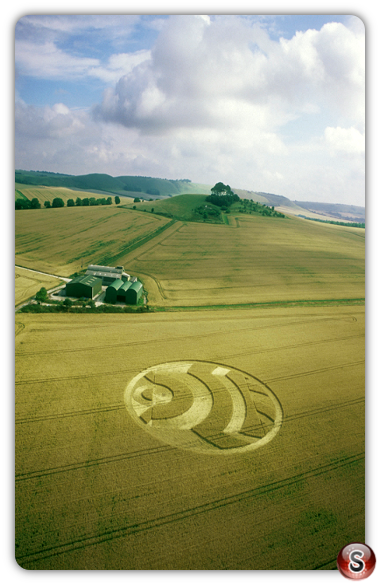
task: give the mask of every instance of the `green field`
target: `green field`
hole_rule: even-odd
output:
[[[311,222],[306,220],[231,213],[226,224],[192,222],[184,216],[196,200],[184,196],[160,202],[177,207],[178,219],[115,206],[16,211],[16,264],[67,277],[90,263],[116,265],[141,278],[148,293],[148,314],[16,314],[16,559],[26,569],[58,569],[329,570],[336,569],[337,554],[349,541],[365,542],[364,444],[365,330],[365,230]]]
[[[160,213],[167,214],[178,220],[185,221],[200,221],[201,219],[199,215],[194,212],[195,208],[205,204],[207,195],[186,194],[188,195],[181,195],[159,201],[143,201],[127,205],[129,209],[135,208],[139,211],[147,210],[149,213],[153,209],[155,213]],[[210,203],[210,207],[214,207]]]

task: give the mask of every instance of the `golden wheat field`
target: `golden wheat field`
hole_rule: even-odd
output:
[[[39,291],[41,287],[45,287],[48,290],[63,283],[59,279],[44,274],[40,274],[15,266],[15,304],[16,306],[33,296]]]
[[[16,314],[16,559],[23,568],[36,569],[335,569],[337,553],[348,542],[364,540],[364,306],[303,307],[116,315],[76,314]]]
[[[88,191],[76,190],[64,187],[34,186],[17,183],[16,182],[15,187],[17,191],[22,193],[27,199],[32,200],[33,198],[37,198],[42,206],[46,200],[52,202],[54,198],[60,198],[67,204],[68,199],[73,199],[74,201],[79,197],[80,199],[93,197],[98,198],[107,197],[111,196],[113,203],[115,196],[107,194],[106,195]],[[128,203],[133,200],[129,197],[125,199]]]
[[[26,267],[64,276],[68,276],[92,263],[116,265],[118,260],[131,245],[138,243],[145,237],[149,238],[155,235],[158,230],[170,221],[166,218],[157,217],[150,214],[138,214],[122,208],[103,206],[97,207],[78,207],[15,211],[15,244],[16,264]]]
[[[364,263],[365,245],[364,230],[357,228],[343,228],[339,226],[317,224],[297,219],[270,219],[263,217],[241,217],[234,218],[238,227],[206,224],[177,222],[170,232],[163,233],[160,242],[146,244],[123,259],[133,273],[154,277],[155,281],[151,286],[149,300],[155,304],[164,306],[197,305],[216,305],[285,300],[364,298]]]
[[[150,304],[164,306],[228,305],[241,303],[333,299],[363,299],[365,276],[365,233],[363,229],[315,223],[297,218],[276,219],[257,216],[240,216],[229,218],[233,225],[217,225],[176,221],[146,213],[104,206],[100,207],[16,211],[16,264],[66,276],[91,263],[116,265],[121,263],[129,273],[139,275],[146,285]]]

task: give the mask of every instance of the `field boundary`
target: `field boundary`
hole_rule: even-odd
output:
[[[252,303],[242,303],[226,305],[204,305],[182,306],[151,306],[149,310],[158,312],[210,310],[237,309],[267,308],[282,306],[286,307],[297,306],[321,306],[326,305],[330,306],[339,305],[361,305],[365,304],[365,298],[354,298],[352,299],[321,299],[281,301],[260,302]]]
[[[148,242],[159,235],[178,221],[173,219],[164,225],[157,228],[151,232],[146,235],[136,239],[129,243],[123,248],[120,251],[117,255],[111,256],[107,256],[103,257],[102,261],[108,264],[116,263],[118,259],[127,255],[131,252]]]

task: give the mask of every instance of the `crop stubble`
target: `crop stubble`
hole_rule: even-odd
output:
[[[349,306],[253,310],[137,315],[17,315],[18,333],[16,340],[16,526],[18,563],[29,569],[292,569],[333,568],[339,549],[348,541],[364,539],[364,307]],[[282,405],[284,420],[280,432],[270,443],[252,453],[231,456],[205,455],[174,447],[151,436],[133,421],[126,409],[122,398],[128,382],[141,371],[153,365],[178,360],[203,360],[232,367],[257,377],[271,388]]]

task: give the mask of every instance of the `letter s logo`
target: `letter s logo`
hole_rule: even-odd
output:
[[[359,550],[355,550],[350,553],[349,557],[351,562],[349,564],[349,568],[351,572],[355,573],[359,573],[363,571],[365,567],[365,563],[361,559],[364,555],[365,554],[361,551]]]

